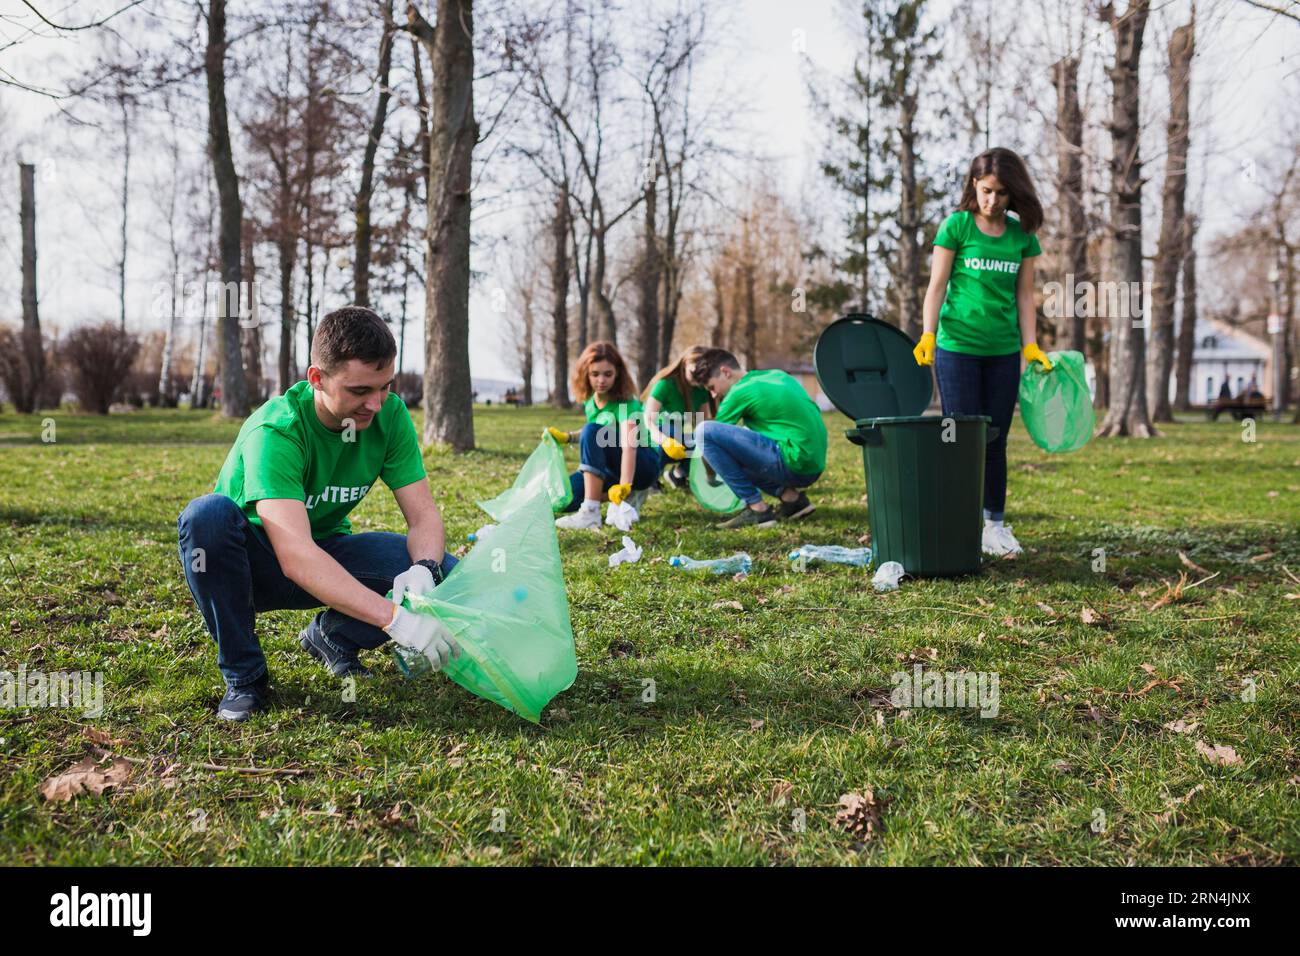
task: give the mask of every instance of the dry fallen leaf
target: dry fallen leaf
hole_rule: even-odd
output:
[[[989,608],[994,606],[993,602],[988,601],[982,597],[976,595],[975,599],[980,607]]]
[[[764,725],[765,721],[761,719],[752,719],[749,721],[750,729],[756,731],[761,729]]]
[[[880,816],[881,806],[876,800],[872,790],[868,789],[863,793],[852,792],[841,795],[835,819],[837,824],[846,831],[864,842],[869,840],[880,830],[881,824]]]
[[[744,610],[743,606],[739,601],[733,600],[728,601],[722,601],[716,602],[710,607],[713,609],[732,609],[740,611]]]
[[[1167,729],[1180,734],[1188,734],[1194,732],[1199,726],[1199,722],[1188,722],[1182,719],[1179,719],[1162,725]]]
[[[1274,556],[1276,552],[1268,551],[1252,557],[1248,559],[1250,563],[1258,563],[1266,560]]]
[[[786,805],[793,793],[793,785],[786,781],[782,780],[777,782],[772,786],[769,796],[769,803],[778,807]]]
[[[1090,607],[1084,606],[1080,612],[1080,619],[1083,624],[1091,626],[1100,625],[1103,619],[1101,615]]]
[[[1041,602],[1037,602],[1037,607],[1044,612],[1055,617],[1056,613],[1052,607],[1045,603],[1040,601]]]
[[[124,741],[120,739],[111,737],[108,732],[92,727],[82,727],[84,738],[92,743],[107,747],[121,745]]]
[[[1151,675],[1155,675],[1157,669],[1152,665],[1148,663],[1144,663],[1139,666],[1146,672]]]
[[[90,755],[69,769],[44,781],[39,788],[40,795],[49,802],[68,802],[82,793],[101,794],[110,787],[117,787],[126,782],[130,774],[130,763],[121,757],[113,757],[111,765],[103,770],[99,769],[96,759]]]
[[[1210,745],[1198,740],[1195,745],[1196,751],[1212,762],[1222,766],[1240,765],[1242,761],[1233,748],[1227,745]]]
[[[1156,816],[1156,821],[1160,823],[1166,823],[1172,818],[1177,808],[1185,804],[1198,792],[1204,789],[1204,783],[1197,785],[1183,797],[1170,799],[1165,803],[1169,810]]]
[[[915,663],[932,662],[937,660],[937,649],[930,647],[919,647],[907,652],[899,653],[896,658],[905,663]]]

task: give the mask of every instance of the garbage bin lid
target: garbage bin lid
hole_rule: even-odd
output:
[[[872,418],[920,415],[929,405],[933,390],[930,368],[918,366],[912,353],[916,344],[900,329],[866,314],[853,313],[835,321],[821,333],[814,350],[814,369],[822,390],[839,410],[855,421]]]

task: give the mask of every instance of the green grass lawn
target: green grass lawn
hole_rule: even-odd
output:
[[[1009,518],[1027,553],[963,580],[908,580],[897,593],[875,594],[863,569],[819,566],[794,574],[784,554],[804,542],[854,545],[867,530],[861,453],[841,437],[848,420],[830,414],[831,454],[810,519],[766,531],[722,532],[680,492],[651,497],[633,537],[646,551],[640,564],[608,570],[620,533],[562,532],[561,541],[580,675],[534,726],[436,676],[407,682],[379,652],[353,700],[293,639],[311,612],[275,612],[258,618],[278,706],[237,727],[214,718],[223,683],[177,559],[175,517],[190,498],[208,491],[237,428],[197,411],[143,412],[109,419],[55,412],[56,442],[41,442],[41,418],[0,414],[0,670],[103,671],[105,713],[50,708],[0,711],[0,864],[425,864],[429,863],[784,864],[1279,864],[1300,854],[1300,600],[1300,484],[1300,427],[1262,422],[1250,443],[1237,423],[1180,422],[1155,441],[1105,440],[1059,458],[1038,452],[1017,421],[1011,439]],[[577,415],[490,407],[476,413],[478,452],[425,457],[453,549],[488,519],[473,504],[507,487],[546,423],[577,428]],[[916,659],[937,670],[998,673],[1001,711],[989,720],[970,710],[890,707],[891,675]],[[56,805],[40,798],[39,785],[87,755],[86,727],[108,733],[111,751],[133,760],[126,785]],[[744,549],[756,560],[747,580],[700,578],[668,567],[669,555],[716,556]],[[879,806],[879,828],[866,843],[835,823],[840,794],[870,790]],[[355,530],[403,528],[392,497],[378,490],[354,514]],[[1217,576],[1152,609],[1184,570],[1179,553]],[[1221,766],[1196,745],[1232,747],[1239,760]],[[1178,719],[1197,726],[1188,734],[1165,728]],[[644,681],[654,680],[655,701],[643,702]]]

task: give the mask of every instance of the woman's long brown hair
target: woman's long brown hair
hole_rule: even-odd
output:
[[[1007,189],[1010,198],[1007,208],[1017,214],[1022,229],[1027,233],[1035,233],[1043,223],[1043,210],[1025,164],[1019,155],[1008,149],[997,147],[988,150],[975,157],[970,166],[958,207],[959,211],[977,212],[979,208],[976,197],[974,181],[991,174]]]
[[[696,345],[689,348],[682,352],[674,363],[659,370],[641,393],[642,403],[648,401],[651,392],[656,384],[663,379],[671,379],[684,399],[687,413],[693,413],[692,391],[694,387],[689,380],[687,373],[692,363],[705,351],[705,347]],[[713,401],[710,397],[709,404],[711,411],[717,412]]]
[[[615,344],[605,341],[598,341],[588,345],[579,357],[571,379],[572,388],[579,401],[584,402],[594,394],[589,379],[589,371],[592,364],[598,361],[608,361],[615,367],[616,373],[615,381],[609,393],[612,401],[623,402],[636,395],[636,384]]]

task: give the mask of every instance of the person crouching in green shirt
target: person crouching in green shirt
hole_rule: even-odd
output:
[[[217,710],[221,719],[240,721],[268,705],[269,679],[266,659],[254,629],[257,612],[325,606],[299,634],[299,645],[337,677],[368,674],[357,654],[391,640],[426,656],[436,669],[461,650],[436,618],[414,614],[400,606],[406,593],[427,594],[445,578],[457,561],[445,552],[442,515],[432,499],[415,430],[404,402],[392,390],[397,343],[381,317],[367,308],[347,307],[326,314],[315,332],[307,378],[262,405],[244,422],[220,472],[213,493],[193,499],[178,518],[179,554],[191,593],[218,648],[217,662],[228,689]],[[390,488],[406,520],[409,533],[373,532],[352,534],[348,516],[379,479]]]
[[[806,517],[816,509],[802,489],[818,480],[826,465],[827,431],[820,410],[798,380],[782,370],[745,371],[731,352],[715,348],[705,350],[691,365],[691,381],[705,387],[718,404],[716,420],[701,422],[695,429],[696,445],[706,462],[747,507],[719,527],[725,528],[770,527],[777,521]],[[762,498],[763,491],[779,499],[779,506],[774,512]]]

